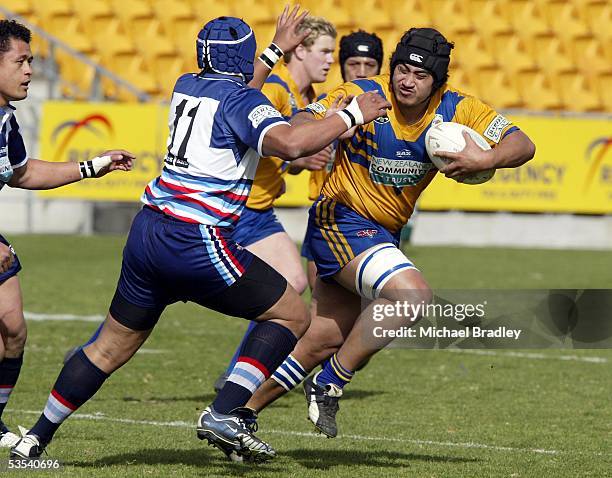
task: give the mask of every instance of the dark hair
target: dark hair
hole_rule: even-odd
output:
[[[10,50],[10,42],[11,38],[21,40],[29,44],[31,40],[31,33],[28,28],[14,20],[8,20],[4,19],[0,21],[0,56]]]

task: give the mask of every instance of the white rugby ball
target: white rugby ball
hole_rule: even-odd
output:
[[[426,150],[433,164],[440,170],[451,161],[433,154],[437,151],[460,152],[465,148],[466,143],[462,133],[465,131],[468,132],[477,145],[484,150],[492,149],[486,139],[477,132],[467,126],[453,122],[441,122],[431,127],[426,134],[425,141]],[[461,183],[470,184],[480,184],[490,180],[495,175],[495,168],[482,171],[452,179]]]

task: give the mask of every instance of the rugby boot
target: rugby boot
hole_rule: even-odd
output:
[[[0,448],[12,448],[21,439],[18,435],[10,431],[0,419]]]
[[[32,459],[39,458],[45,450],[46,443],[42,443],[37,435],[27,433],[11,448],[10,455],[10,459]]]
[[[307,377],[303,383],[303,387],[308,407],[308,418],[314,425],[316,429],[328,437],[333,438],[337,436],[336,415],[339,409],[339,399],[342,395],[342,389],[333,384],[328,384],[324,387],[317,384],[314,377]]]

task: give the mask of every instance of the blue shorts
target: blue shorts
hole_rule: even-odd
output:
[[[231,240],[227,229],[183,222],[168,216],[149,207],[144,207],[134,218],[123,254],[121,273],[116,291],[129,303],[140,308],[162,310],[166,305],[179,301],[191,301],[198,302],[227,288],[240,278],[252,261],[254,256]]]
[[[305,258],[308,261],[314,261],[314,260],[311,249],[310,248],[310,241],[311,229],[309,225],[306,230],[305,236],[302,244],[301,251],[301,256]]]
[[[11,246],[9,242],[0,234],[0,242],[10,247],[14,255],[14,261],[10,268],[5,272],[0,274],[0,283],[1,283],[10,278],[16,275],[22,268],[19,260],[17,256]]]
[[[258,210],[245,207],[242,212],[239,220],[235,228],[231,233],[231,239],[242,246],[246,247],[260,240],[279,232],[285,232],[285,230],[274,213],[274,209],[270,208],[263,210]]]
[[[324,280],[328,280],[354,258],[366,250],[381,243],[391,243],[398,247],[400,232],[393,234],[380,224],[365,218],[350,208],[334,200],[320,197],[309,210],[308,231],[306,238],[320,277]]]

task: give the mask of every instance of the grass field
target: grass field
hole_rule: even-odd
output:
[[[338,416],[340,436],[332,441],[315,434],[307,419],[302,392],[290,394],[261,414],[259,435],[276,447],[280,457],[272,463],[255,466],[233,464],[195,438],[194,424],[200,410],[213,399],[212,384],[229,359],[246,326],[240,320],[224,317],[189,304],[169,307],[148,342],[129,364],[112,376],[98,394],[65,423],[48,449],[49,457],[60,459],[65,467],[58,473],[46,472],[44,476],[160,476],[331,477],[559,477],[612,476],[612,352],[608,350],[491,351],[491,356],[468,351],[384,350],[349,385]],[[11,236],[24,267],[21,277],[26,311],[45,314],[105,315],[117,281],[123,237]],[[612,252],[488,249],[412,248],[408,251],[434,288],[612,288]],[[23,372],[3,417],[9,426],[31,426],[41,411],[66,349],[85,340],[98,324],[81,320],[29,321],[29,336]]]

